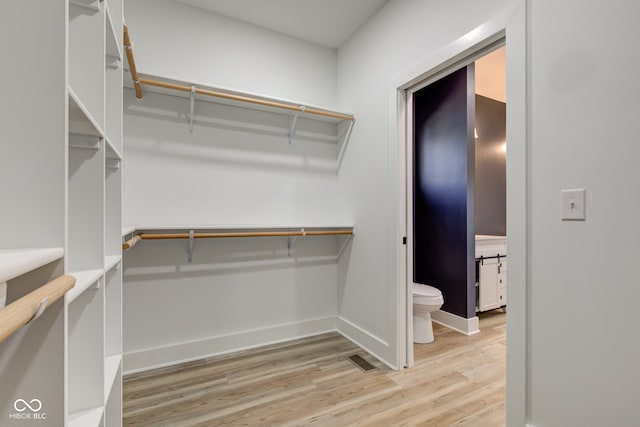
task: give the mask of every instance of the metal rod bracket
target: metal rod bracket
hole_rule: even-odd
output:
[[[115,170],[120,169],[120,161],[119,159],[111,158],[107,158],[105,161],[105,166],[108,170],[109,169]]]
[[[47,307],[48,297],[45,297],[40,303],[39,307],[37,311],[33,317],[29,320],[28,324],[34,321],[40,317],[43,313]]]
[[[195,104],[196,87],[192,84],[189,96],[189,131],[193,133],[193,128]]]
[[[350,121],[347,126],[347,128],[341,142],[340,143],[340,147],[338,156],[337,160],[337,164],[340,165],[342,162],[343,157],[349,140],[353,129],[354,123],[354,121]]]
[[[194,230],[189,230],[189,234],[188,251],[188,262],[191,263],[192,261],[193,250],[194,240]]]
[[[336,256],[336,259],[339,260],[342,254],[346,248],[349,242],[353,237],[353,234],[349,235],[347,235],[343,240],[343,242]]]
[[[295,127],[297,120],[299,112],[295,111],[297,112],[290,113],[289,116],[289,121],[288,140],[289,144],[291,144],[295,131]],[[299,105],[300,111],[300,112],[304,112],[306,108],[306,107],[301,105],[300,107]]]

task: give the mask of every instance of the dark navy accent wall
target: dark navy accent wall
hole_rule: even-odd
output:
[[[475,145],[475,225],[477,234],[492,235],[506,235],[506,153],[504,149],[506,142],[506,104],[496,100],[478,95],[476,95],[476,109],[475,124],[478,134]]]
[[[474,145],[473,126],[475,113],[474,108],[473,64],[457,71],[414,93],[414,150],[413,169],[414,267],[413,276],[414,282],[432,285],[441,290],[444,297],[443,310],[467,318],[475,316],[475,265],[474,260],[475,242],[474,219]]]

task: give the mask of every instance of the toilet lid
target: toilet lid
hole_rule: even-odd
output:
[[[434,287],[428,285],[412,283],[412,290],[414,295],[417,295],[431,297],[439,297],[443,295],[440,290]]]

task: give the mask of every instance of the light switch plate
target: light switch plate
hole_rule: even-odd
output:
[[[562,220],[585,220],[585,189],[570,189],[570,190],[561,190],[562,200]]]

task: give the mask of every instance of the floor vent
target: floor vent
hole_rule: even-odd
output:
[[[349,359],[356,365],[364,371],[368,371],[376,368],[368,362],[359,355],[355,355],[349,356]]]

